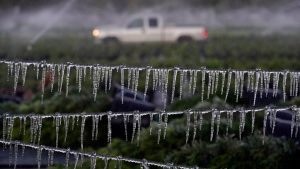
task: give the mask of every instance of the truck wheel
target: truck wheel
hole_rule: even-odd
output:
[[[103,40],[104,44],[106,44],[113,45],[111,44],[115,45],[120,43],[120,42],[117,38],[113,37],[109,37],[104,39]]]
[[[193,41],[193,38],[189,36],[182,36],[178,38],[177,42],[182,43],[189,43]]]

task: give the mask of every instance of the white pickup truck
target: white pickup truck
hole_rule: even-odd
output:
[[[112,42],[132,43],[155,42],[172,42],[193,41],[191,40],[197,41],[206,40],[208,37],[208,31],[204,27],[198,26],[192,26],[184,25],[180,26],[172,25],[167,25],[161,17],[157,16],[144,16],[142,17],[135,18],[129,22],[125,27],[121,28],[105,28],[97,27],[92,30],[92,35],[96,42]]]

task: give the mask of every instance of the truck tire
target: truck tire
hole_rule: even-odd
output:
[[[180,36],[177,40],[177,42],[182,43],[188,43],[193,42],[193,38],[190,36]]]
[[[104,44],[118,44],[121,42],[115,37],[108,37],[104,39],[103,40]]]

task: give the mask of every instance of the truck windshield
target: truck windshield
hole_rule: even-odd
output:
[[[134,20],[128,24],[127,28],[142,28],[143,26],[143,20],[141,19],[136,19]]]

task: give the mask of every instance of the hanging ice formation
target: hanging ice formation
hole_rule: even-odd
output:
[[[133,142],[136,138],[138,145],[140,140],[142,118],[146,116],[150,117],[150,123],[152,123],[154,117],[158,117],[158,135],[157,142],[159,145],[162,136],[164,140],[167,134],[168,120],[169,116],[185,114],[187,118],[186,129],[186,142],[188,142],[190,138],[194,141],[198,134],[197,130],[201,131],[204,118],[203,115],[206,114],[211,113],[211,126],[210,139],[211,141],[219,136],[219,130],[221,122],[221,115],[226,114],[226,135],[228,134],[228,130],[232,127],[233,117],[233,113],[239,113],[239,136],[240,140],[246,124],[246,114],[251,114],[251,131],[253,134],[255,121],[255,114],[258,112],[265,111],[263,127],[263,135],[265,135],[268,115],[270,118],[270,127],[273,134],[276,127],[276,115],[278,111],[289,110],[293,112],[291,127],[291,137],[295,136],[296,137],[298,133],[298,126],[300,126],[300,108],[293,106],[292,107],[280,108],[256,108],[244,109],[220,110],[216,109],[200,111],[201,110],[173,111],[163,111],[141,112],[136,111],[132,112],[111,112],[89,113],[81,113],[75,114],[65,113],[67,114],[58,113],[51,115],[17,114],[19,115],[5,114],[0,116],[3,120],[2,135],[2,140],[12,140],[15,121],[19,121],[20,125],[20,132],[22,127],[24,136],[26,125],[26,119],[30,119],[30,139],[31,143],[39,145],[42,134],[42,130],[43,122],[47,121],[47,119],[52,119],[56,134],[56,148],[59,144],[59,133],[61,127],[63,127],[65,132],[63,137],[64,143],[66,143],[70,124],[72,131],[76,123],[81,119],[80,130],[81,149],[83,145],[85,133],[85,123],[87,118],[92,119],[92,140],[97,140],[98,136],[98,130],[99,122],[103,116],[107,116],[107,139],[108,143],[111,143],[112,135],[112,118],[120,117],[123,118],[124,128],[124,134],[127,142],[128,139],[127,126],[130,117],[133,119],[132,137],[129,139]],[[152,132],[152,128],[150,126],[150,136]],[[192,129],[192,134],[189,133]]]
[[[13,91],[16,92],[18,85],[19,79],[23,80],[21,85],[25,86],[28,68],[33,67],[36,72],[36,78],[39,79],[39,75],[41,70],[41,86],[42,100],[44,96],[46,75],[50,74],[50,87],[52,92],[56,79],[58,88],[57,90],[60,95],[65,82],[65,94],[68,95],[70,83],[73,82],[70,78],[74,72],[76,79],[75,83],[78,87],[78,92],[81,92],[83,85],[82,83],[86,80],[87,72],[89,72],[92,83],[92,93],[95,101],[100,87],[104,85],[104,91],[106,92],[111,89],[113,81],[113,75],[120,70],[120,78],[122,103],[124,94],[125,84],[125,74],[127,71],[127,88],[134,92],[134,97],[136,99],[141,72],[145,74],[145,79],[144,100],[151,84],[149,82],[152,73],[152,90],[160,90],[162,94],[162,99],[164,103],[164,108],[168,98],[170,98],[170,103],[174,102],[176,91],[179,93],[179,99],[181,99],[185,93],[185,84],[188,84],[188,94],[195,95],[198,91],[202,101],[219,92],[225,95],[225,102],[231,92],[236,96],[236,101],[243,97],[244,85],[248,92],[254,92],[253,105],[255,106],[257,97],[268,97],[269,89],[272,88],[274,98],[278,95],[279,86],[282,86],[283,96],[284,102],[288,94],[291,96],[299,96],[299,80],[300,72],[286,71],[268,71],[259,69],[253,70],[210,70],[203,67],[198,69],[170,68],[153,68],[149,66],[145,67],[127,67],[122,65],[118,66],[103,66],[98,64],[94,65],[82,65],[74,64],[69,62],[65,64],[51,64],[44,61],[36,63],[34,62],[24,62],[0,61],[2,63],[7,65],[7,70],[8,80],[13,78]],[[168,97],[168,85],[169,73],[172,77],[171,95]],[[198,75],[202,84],[200,89],[197,88]],[[178,78],[179,75],[179,85],[176,85]],[[235,89],[230,92],[231,88]],[[19,78],[20,74],[23,77]]]
[[[69,149],[58,148],[50,147],[42,145],[26,144],[21,142],[15,141],[7,141],[0,139],[0,143],[6,146],[7,146],[11,147],[9,151],[11,160],[9,161],[12,161],[12,154],[10,153],[15,152],[13,153],[14,159],[14,168],[16,168],[18,161],[18,147],[20,146],[32,149],[36,151],[37,153],[36,159],[37,161],[37,169],[41,168],[42,162],[42,153],[44,152],[48,152],[48,166],[53,165],[53,162],[54,152],[59,153],[65,154],[65,167],[68,168],[69,164],[69,160],[71,155],[74,156],[75,160],[75,164],[74,168],[76,169],[79,157],[80,156],[82,156],[90,159],[90,168],[95,169],[97,164],[95,160],[99,159],[103,160],[106,168],[108,167],[108,161],[116,161],[119,169],[122,168],[121,162],[125,162],[148,167],[153,166],[155,167],[166,168],[191,169],[200,169],[197,166],[193,167],[184,166],[176,165],[168,163],[163,163],[159,162],[149,161],[145,159],[134,159],[125,157],[117,156],[111,156],[100,154],[74,151]]]

